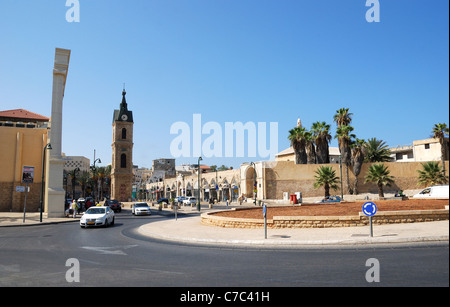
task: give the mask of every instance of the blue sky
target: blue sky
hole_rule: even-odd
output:
[[[373,137],[384,140],[389,146],[408,144],[415,140],[429,138],[434,123],[449,122],[449,4],[448,0],[380,0],[380,23],[368,23],[365,18],[366,11],[365,0],[128,0],[80,0],[80,23],[67,23],[65,0],[0,0],[0,70],[1,110],[21,108],[48,116],[51,112],[52,74],[55,47],[72,50],[63,108],[63,151],[68,155],[81,155],[93,159],[94,148],[104,165],[111,162],[112,123],[113,110],[119,108],[123,83],[126,83],[128,106],[134,117],[134,165],[150,167],[154,158],[171,158],[170,145],[176,136],[170,133],[171,124],[179,121],[186,122],[192,129],[193,113],[201,114],[203,123],[210,121],[219,123],[223,127],[228,122],[278,122],[278,150],[282,151],[289,146],[288,130],[295,126],[298,116],[308,129],[314,121],[325,121],[330,124],[335,135],[335,125],[332,120],[337,108],[346,107],[354,114],[352,123],[356,137],[367,139]],[[242,162],[259,161],[267,158],[246,156],[230,158],[208,158],[203,163],[238,167]],[[177,163],[196,163],[197,157],[177,158]],[[334,138],[330,146],[338,146]]]

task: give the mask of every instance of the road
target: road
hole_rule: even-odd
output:
[[[247,248],[203,247],[160,242],[142,236],[135,229],[143,224],[161,220],[167,218],[155,214],[149,217],[135,217],[125,210],[116,215],[115,225],[109,228],[81,229],[77,223],[4,228],[0,228],[0,286],[148,286],[171,287],[286,287],[321,286],[331,287],[362,286],[379,286],[383,287],[400,286],[449,286],[449,253],[448,244],[415,245],[387,248],[295,249],[280,250]],[[368,282],[365,275],[372,267],[365,262],[373,257],[379,264],[377,274],[380,282]],[[79,277],[74,283],[67,281]]]

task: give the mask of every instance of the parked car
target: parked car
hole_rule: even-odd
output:
[[[114,211],[108,206],[95,206],[88,209],[83,215],[80,220],[80,225],[82,228],[100,226],[108,227],[110,225],[114,225],[114,218],[115,220]]]
[[[146,202],[138,202],[133,204],[131,210],[133,215],[151,215],[151,211],[150,208]]]
[[[316,203],[337,203],[341,201],[340,197],[338,196],[328,196],[319,201],[314,202]]]
[[[115,200],[106,200],[105,205],[105,206],[109,206],[114,212],[121,212],[121,207],[122,205],[119,201]]]
[[[169,203],[169,202],[168,198],[159,198],[157,201],[158,205],[159,204],[163,202],[167,203],[168,205]]]
[[[194,197],[187,197],[183,202],[184,205],[188,205],[195,204],[197,203],[197,199]]]
[[[428,187],[424,189],[420,192],[414,195],[413,198],[449,198],[449,185],[437,185],[429,187]]]

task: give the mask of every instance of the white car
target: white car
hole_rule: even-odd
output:
[[[197,201],[195,197],[187,197],[183,202],[184,205],[189,205],[198,203],[197,202]]]
[[[131,210],[133,215],[151,215],[151,211],[150,208],[146,202],[137,202],[132,205],[132,209]]]
[[[114,211],[108,206],[93,206],[88,209],[83,215],[80,220],[80,226],[82,227],[99,226],[103,226],[107,227],[110,225],[114,225],[114,218],[115,220]]]

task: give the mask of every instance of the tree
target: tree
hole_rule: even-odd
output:
[[[314,144],[314,137],[312,132],[308,131],[306,131],[305,134],[305,145],[307,157],[307,163],[310,164],[316,164],[316,152]]]
[[[379,140],[375,138],[370,138],[372,139],[368,139],[367,143],[365,145],[366,153],[365,158],[365,162],[387,162],[391,161],[390,154],[390,152],[387,145],[386,144],[383,140]]]
[[[444,184],[448,182],[448,177],[444,176],[438,162],[433,161],[429,161],[431,162],[422,163],[423,170],[416,170],[419,174],[418,179],[418,184],[428,186],[440,184]]]
[[[432,131],[433,134],[432,137],[438,139],[441,146],[441,156],[442,172],[445,177],[445,166],[446,146],[446,137],[448,137],[449,133],[449,129],[445,123],[437,123],[439,124],[435,124]]]
[[[330,130],[330,125],[323,121],[324,122],[313,122],[311,129],[316,147],[316,156],[318,164],[325,164],[330,162],[329,155],[329,145],[328,145],[332,138],[329,132]]]
[[[72,198],[75,199],[75,187],[78,182],[77,174],[81,171],[80,170],[79,168],[76,168],[72,170],[67,172],[68,177],[72,178],[71,179],[72,193]]]
[[[373,182],[377,185],[379,197],[384,197],[384,193],[383,188],[384,185],[389,186],[395,181],[393,179],[394,177],[390,175],[389,176],[390,172],[388,169],[388,167],[383,164],[374,164],[369,167],[368,172],[365,178],[365,183],[369,182]]]
[[[295,164],[307,164],[306,143],[305,135],[306,129],[301,127],[295,127],[289,131],[289,135],[288,138],[291,142],[291,146],[293,147],[295,155]]]
[[[313,186],[317,189],[318,188],[323,186],[325,191],[325,197],[331,196],[329,195],[330,188],[336,190],[338,189],[339,177],[336,176],[336,173],[331,166],[321,166],[315,171],[316,175],[314,176],[316,180]]]
[[[340,125],[336,131],[337,133],[335,137],[338,138],[339,147],[341,155],[341,160],[344,165],[346,170],[346,175],[347,189],[350,194],[353,194],[353,191],[350,185],[349,174],[349,167],[351,163],[351,151],[350,146],[352,142],[352,138],[356,138],[354,134],[349,133],[353,131],[353,127],[349,125]]]
[[[356,139],[351,145],[351,157],[353,168],[353,172],[355,176],[354,188],[353,190],[356,195],[358,194],[358,175],[360,174],[365,154],[365,143],[366,143],[364,139]]]
[[[86,187],[88,183],[89,177],[89,172],[85,171],[82,171],[80,176],[79,181],[81,188],[82,192],[82,196],[84,199],[86,192]]]
[[[336,113],[333,118],[334,122],[336,122],[337,126],[339,127],[343,125],[348,125],[351,123],[353,114],[349,112],[349,108],[342,108],[338,110],[337,109]]]

